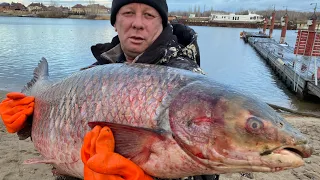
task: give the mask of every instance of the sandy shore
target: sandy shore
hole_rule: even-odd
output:
[[[2,121],[0,121],[0,180],[53,180],[57,179],[51,174],[51,166],[43,164],[29,165],[24,165],[23,162],[28,159],[32,158],[36,158],[40,155],[34,148],[30,139],[19,141],[16,134],[8,134],[6,131]],[[302,133],[306,134],[311,141],[315,150],[314,154],[309,158],[305,160],[305,166],[290,170],[274,173],[250,173],[242,175],[238,174],[229,174],[221,175],[221,180],[245,180],[249,179],[264,180],[306,180],[304,179],[320,180],[320,119],[292,116],[285,116],[286,119],[295,127],[299,129]],[[5,92],[0,92],[0,100],[3,99]]]

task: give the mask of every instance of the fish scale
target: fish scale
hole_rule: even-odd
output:
[[[63,148],[66,144],[60,142],[65,142],[65,138],[72,138],[76,141],[67,146],[73,147],[78,154],[81,146],[83,137],[90,129],[85,124],[90,121],[104,121],[106,120],[123,124],[148,128],[152,128],[157,126],[157,117],[156,110],[164,97],[153,93],[156,91],[161,92],[168,91],[167,86],[157,86],[160,84],[171,84],[172,88],[181,86],[179,82],[174,83],[171,79],[165,76],[161,78],[152,78],[151,73],[156,74],[161,71],[155,68],[152,72],[131,68],[122,68],[119,64],[116,68],[111,68],[99,67],[91,69],[84,73],[77,73],[71,77],[51,85],[48,90],[42,91],[36,90],[37,86],[42,86],[40,81],[35,86],[33,90],[36,99],[35,104],[35,116],[33,122],[32,137],[36,147],[42,154],[47,155],[50,150],[43,147],[43,141],[38,141],[39,137],[47,143],[44,144],[55,144],[49,149],[56,147],[60,154],[70,154],[70,149]],[[136,101],[130,101],[129,97],[133,88],[138,93],[138,97],[133,99]],[[64,169],[67,173],[76,176],[80,175],[72,171],[71,167],[62,167],[59,169]],[[130,121],[125,117],[126,111],[134,112],[136,114],[130,117]],[[45,159],[54,159],[57,154],[51,151]],[[133,74],[137,74],[140,76],[133,76],[135,79],[128,79]],[[101,111],[95,112],[99,103]],[[83,105],[85,106],[85,112],[80,113]],[[69,109],[74,109],[73,118],[70,118],[72,113]],[[52,128],[47,128],[49,124],[53,124]],[[103,112],[110,112],[107,117]],[[76,93],[78,97],[72,101]],[[81,106],[75,109],[77,103]],[[49,109],[54,109],[53,112],[47,111]],[[72,136],[72,134],[76,134],[81,136]],[[126,78],[128,82],[121,80]],[[74,80],[84,80],[84,82]],[[55,93],[55,97],[50,96]],[[79,161],[79,167],[82,167]],[[167,75],[171,74],[168,71]],[[159,87],[158,89],[153,87]]]
[[[36,148],[44,158],[36,162],[51,163],[59,173],[76,177],[83,178],[83,164],[80,157],[80,151],[85,134],[91,130],[89,123],[96,125],[109,126],[114,134],[116,143],[116,152],[131,160],[143,169],[146,173],[159,178],[176,178],[196,175],[251,171],[272,171],[298,167],[304,164],[301,158],[309,157],[312,153],[312,148],[305,137],[290,125],[271,108],[256,98],[214,81],[203,75],[184,70],[163,66],[140,64],[114,64],[99,66],[78,72],[59,81],[51,82],[49,78],[47,61],[43,59],[35,70],[35,76],[22,92],[35,97],[35,103],[32,128],[32,139]],[[296,149],[292,153],[289,149]]]

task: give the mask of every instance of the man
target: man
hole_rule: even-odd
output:
[[[91,47],[92,52],[97,62],[87,68],[98,65],[113,63],[143,63],[164,65],[194,71],[192,72],[203,73],[199,66],[200,64],[200,57],[196,40],[196,33],[190,28],[179,24],[169,25],[167,17],[168,11],[166,0],[114,0],[112,4],[111,15],[111,23],[114,27],[118,35],[112,39],[112,43],[100,44]],[[114,146],[114,143],[104,144],[108,141],[113,141],[113,137],[109,135],[110,130],[104,130],[100,127],[96,127],[86,135],[81,153],[82,160],[85,166],[84,170],[86,179],[111,179],[109,175],[118,171],[122,171],[117,168],[110,170],[110,168],[101,167],[106,161],[115,162],[119,160],[124,168],[125,172],[131,172],[131,174],[125,173],[129,180],[133,175],[139,174],[140,178],[135,179],[150,179],[139,168],[130,161],[114,153],[110,146]],[[26,117],[32,113],[33,103],[34,99],[26,97],[22,94],[9,94],[4,102],[0,104],[0,113],[6,125],[9,132],[18,132],[23,126]],[[215,179],[217,176],[198,176],[192,178],[196,180]],[[110,152],[106,159],[94,157],[106,157],[105,153],[98,154],[97,151],[104,152]],[[89,144],[98,137],[103,137],[100,142],[96,140],[96,144]],[[17,114],[14,108],[22,110]],[[108,171],[107,175],[99,173]],[[119,168],[119,163],[114,166]],[[93,168],[98,166],[98,170]],[[17,108],[16,105],[22,105]],[[125,175],[121,174],[123,178]]]
[[[111,15],[111,23],[114,27],[118,35],[112,39],[112,43],[98,44],[91,47],[92,52],[97,61],[91,67],[97,65],[113,63],[139,63],[156,64],[191,70],[191,71],[204,74],[200,67],[200,58],[199,49],[197,43],[197,36],[192,28],[179,24],[168,25],[168,8],[166,0],[115,0],[112,2]],[[208,180],[219,179],[218,175],[214,176],[202,176],[192,177],[196,180]]]
[[[112,43],[98,44],[91,47],[92,52],[97,61],[97,62],[92,65],[97,65],[113,63],[142,63],[163,65],[185,69],[200,73],[203,73],[199,67],[200,61],[200,55],[198,51],[198,46],[196,40],[196,33],[190,28],[186,26],[178,24],[172,25],[174,26],[168,24],[168,8],[165,0],[138,0],[134,1],[126,0],[116,0],[112,2],[111,15],[111,23],[114,27],[118,35],[112,39]]]

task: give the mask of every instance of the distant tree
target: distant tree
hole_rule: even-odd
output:
[[[202,15],[203,17],[207,17],[211,16],[212,11],[206,11],[205,12],[204,11]]]
[[[57,1],[51,0],[50,2],[50,6],[56,7],[60,6],[59,5]]]
[[[250,11],[241,9],[237,12],[234,13],[237,15],[247,15],[250,13],[248,12]]]
[[[252,12],[250,13],[255,13],[257,9],[255,8],[249,8],[248,11]]]
[[[200,17],[200,12],[201,14],[200,9],[200,5],[198,5],[197,11],[197,15],[195,16]]]
[[[305,22],[312,16],[313,12],[306,12],[292,11],[288,10],[287,12],[289,19],[289,21],[297,22],[297,21],[301,22],[299,21]],[[267,17],[270,18],[273,11],[273,9],[265,9],[267,10],[262,10],[256,11],[256,13]],[[276,21],[279,21],[281,17],[285,15],[286,11],[284,10],[276,10],[276,18],[275,16]],[[319,18],[320,13],[316,13],[316,14]]]
[[[86,16],[88,16],[90,18],[94,18],[98,15],[99,9],[99,4],[96,4],[94,0],[89,0],[88,3],[87,7],[85,9],[86,13],[85,11]]]
[[[289,21],[291,21],[294,23],[298,22],[299,23],[306,23],[307,20],[312,16],[314,12],[308,12],[292,11],[288,10],[287,13],[288,13]],[[198,5],[194,5],[193,7],[191,6],[188,11],[172,11],[168,14],[173,15],[184,16],[188,16],[192,13],[196,14],[198,17],[200,14],[200,6]],[[274,10],[273,8],[267,8],[269,9],[255,11],[255,9],[248,9],[251,10],[254,14],[254,10],[256,14],[262,15],[269,18]],[[212,8],[211,6],[210,11],[203,11],[202,16],[206,17],[210,17],[211,13],[222,14],[228,14],[231,12],[221,11],[214,11],[213,6]],[[285,15],[286,11],[284,9],[282,10],[276,10],[276,21],[280,21],[281,17]],[[243,9],[239,9],[239,11],[235,13],[238,14],[248,14],[248,10]],[[320,12],[318,13],[317,11],[316,15],[320,18]]]

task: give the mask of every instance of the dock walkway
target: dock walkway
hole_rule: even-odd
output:
[[[320,59],[316,57],[296,56],[294,53],[294,48],[289,46],[285,44],[280,44],[273,39],[268,37],[263,34],[259,35],[259,33],[251,33],[244,32],[243,37],[245,42],[248,42],[265,60],[271,67],[275,73],[286,85],[290,90],[297,93],[299,97],[304,98],[312,95],[316,96],[320,99],[320,87],[319,76],[318,79],[318,85],[315,84],[314,77],[315,67],[314,58],[316,58],[318,68],[320,65]]]
[[[245,42],[247,43],[249,38],[252,37],[267,38],[269,38],[269,36],[265,35],[267,34],[252,32],[242,32],[242,35],[241,35]]]

